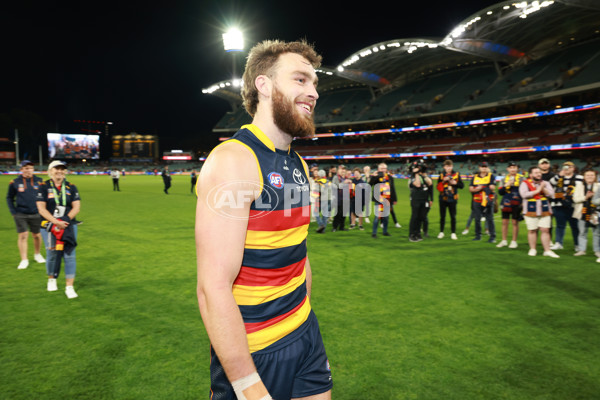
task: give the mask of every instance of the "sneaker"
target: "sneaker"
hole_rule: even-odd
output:
[[[318,233],[324,233],[325,229],[325,226],[321,226],[315,231]]]
[[[409,235],[409,241],[412,242],[419,242],[419,241],[416,237],[411,235],[410,237]]]
[[[551,250],[548,250],[543,252],[543,256],[547,256],[553,258],[560,258],[560,256],[555,253]]]
[[[536,256],[537,254],[537,250],[535,249],[530,249],[528,252],[528,256]]]
[[[373,237],[371,238],[377,238],[377,235],[375,234],[370,235]]]
[[[462,231],[462,235],[467,235],[469,233],[469,229],[466,229]]]
[[[66,296],[70,299],[77,298],[78,296],[73,287],[74,286],[66,286],[65,291]]]
[[[457,240],[457,236],[456,233],[452,233],[451,235],[451,239],[453,240]]]
[[[585,251],[578,251],[573,255],[576,256],[584,256],[586,254]]]
[[[390,236],[392,235],[387,232],[386,232],[382,234],[384,235],[382,236]]]
[[[29,265],[29,261],[27,260],[21,260],[17,268],[21,270],[24,269],[26,269]]]
[[[490,238],[488,241],[488,243],[493,243],[491,244],[496,243],[496,240],[491,238]]]
[[[56,279],[49,278],[47,284],[47,291],[57,291],[57,284]]]
[[[351,224],[349,228],[350,229],[355,229],[355,225],[353,224]]]
[[[444,238],[445,234],[444,236],[444,232],[440,232],[437,237],[439,239],[440,239]]]
[[[482,239],[480,237],[476,237],[471,240],[473,241],[479,241]]]
[[[599,263],[600,263],[600,257],[598,258],[597,258],[596,262]]]
[[[397,228],[401,228],[402,226],[398,223],[396,223],[395,226]]]
[[[73,299],[79,295],[76,292],[75,294],[75,289],[73,289],[73,286],[67,286],[65,289],[65,293],[69,299]]]
[[[45,263],[46,261],[44,257],[40,254],[34,254],[34,260],[38,263]]]
[[[598,252],[595,252],[595,256],[599,258],[600,258],[600,251],[596,251]]]
[[[497,246],[495,247],[500,248],[507,246],[508,244],[509,243],[505,240],[501,240]]]
[[[365,223],[370,223],[370,220],[367,216],[365,219]]]
[[[561,243],[557,242],[553,244],[550,248],[550,250],[561,250],[563,249],[563,245]]]
[[[508,247],[512,249],[514,249],[518,247],[518,243],[515,241],[511,241]]]
[[[359,230],[363,231],[364,229],[364,228],[361,224],[359,227]]]

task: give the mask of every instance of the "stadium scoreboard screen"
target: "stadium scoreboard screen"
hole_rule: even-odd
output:
[[[51,159],[100,159],[99,143],[100,139],[99,135],[74,134],[52,133],[47,133],[48,147],[48,154]]]
[[[190,161],[194,158],[192,152],[188,151],[176,150],[172,150],[169,152],[163,152],[163,156],[162,159],[166,161]]]
[[[126,135],[116,135],[112,137],[112,159],[137,160],[143,159],[146,160],[150,160],[158,157],[158,140],[156,136],[150,135],[141,135],[134,133]]]

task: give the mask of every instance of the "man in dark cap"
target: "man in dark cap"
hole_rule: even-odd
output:
[[[34,260],[39,263],[44,263],[45,259],[40,253],[42,239],[40,232],[41,217],[38,212],[36,204],[36,198],[39,184],[44,180],[34,175],[34,164],[28,160],[24,160],[20,165],[21,175],[10,182],[6,198],[9,209],[15,221],[18,235],[18,246],[21,259],[17,269],[26,269],[29,265],[28,254],[28,233],[31,232],[34,244]]]

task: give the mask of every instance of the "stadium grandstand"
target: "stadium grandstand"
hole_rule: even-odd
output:
[[[317,136],[311,140],[297,140],[293,146],[307,161],[364,165],[384,161],[398,170],[416,157],[424,158],[434,167],[448,157],[458,161],[462,172],[467,173],[474,168],[473,161],[484,157],[501,172],[505,161],[549,158],[558,164],[564,159],[576,160],[580,168],[593,163],[600,146],[600,8],[598,0],[556,0],[552,1],[502,1],[469,16],[443,38],[393,38],[357,51],[339,65],[319,68],[319,97],[315,117]],[[252,120],[241,105],[240,82],[225,81],[216,83],[202,92],[227,100],[232,109],[220,119],[212,131],[224,140]]]

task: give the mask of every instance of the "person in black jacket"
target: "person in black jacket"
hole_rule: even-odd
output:
[[[9,209],[15,221],[18,235],[18,247],[21,259],[17,269],[26,269],[29,265],[28,254],[28,234],[31,232],[34,244],[34,260],[39,263],[44,263],[45,259],[40,252],[42,240],[40,229],[41,218],[38,212],[36,204],[36,199],[38,188],[43,180],[34,175],[34,165],[30,160],[25,160],[20,164],[21,175],[10,182],[9,185],[6,198]]]
[[[451,225],[451,240],[457,240],[456,234],[458,190],[464,188],[464,183],[463,183],[459,172],[454,171],[453,166],[453,162],[450,160],[445,160],[443,164],[443,171],[440,173],[437,184],[437,189],[439,193],[440,227],[440,232],[437,237],[441,240],[444,236],[444,233],[446,217],[446,211],[449,212]]]
[[[412,242],[417,242],[423,240],[421,229],[426,218],[431,194],[430,190],[433,184],[431,179],[427,174],[424,164],[420,161],[414,161],[410,167],[410,177],[409,181],[411,208],[411,213],[409,239]]]
[[[171,177],[168,166],[167,167],[166,165],[161,174],[163,180],[164,186],[164,190],[163,190],[165,194],[168,194],[168,191],[171,186]]]

